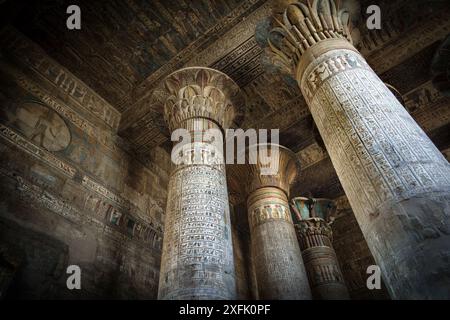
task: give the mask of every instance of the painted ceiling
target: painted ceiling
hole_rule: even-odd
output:
[[[270,22],[269,18],[274,4],[286,3],[290,0],[212,0],[145,1],[141,0],[84,1],[45,1],[26,3],[10,20],[11,24],[40,46],[53,58],[92,88],[122,114],[118,134],[129,141],[137,154],[144,154],[156,146],[170,147],[167,128],[163,121],[161,111],[154,108],[152,90],[168,74],[184,66],[208,66],[225,72],[240,86],[246,99],[243,128],[279,128],[281,133],[280,142],[299,154],[306,164],[303,175],[309,187],[299,186],[299,192],[311,191],[317,196],[332,196],[342,191],[326,152],[320,149],[312,118],[296,84],[273,72],[262,63],[264,54],[264,36]],[[340,3],[351,11],[354,28],[353,37],[356,45],[383,81],[395,87],[404,98],[411,113],[437,143],[444,147],[450,140],[448,127],[449,119],[438,123],[425,114],[424,108],[431,108],[436,104],[448,103],[445,97],[427,102],[427,83],[431,80],[430,63],[440,43],[450,32],[450,5],[448,1],[433,0],[412,2],[404,0],[393,0],[368,1],[344,0]],[[369,31],[365,26],[367,15],[364,10],[375,1],[382,9],[382,29]],[[68,30],[65,26],[67,16],[66,9],[69,4],[78,4],[82,11],[82,30]],[[321,166],[322,177],[314,177],[313,167]]]

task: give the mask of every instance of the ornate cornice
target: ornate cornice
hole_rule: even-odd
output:
[[[349,26],[349,13],[345,10],[340,10],[334,0],[315,0],[313,1],[295,1],[289,4],[283,12],[274,12],[274,26],[270,32],[268,42],[270,50],[269,57],[272,63],[280,68],[283,72],[296,75],[296,69],[300,63],[300,59],[309,48],[327,39],[338,39],[347,40],[352,43]]]
[[[241,118],[243,102],[239,87],[235,84],[233,80],[223,73],[214,69],[202,67],[190,67],[181,69],[169,75],[162,83],[158,90],[158,104],[162,104],[164,111],[164,117],[171,131],[178,128],[182,127],[182,123],[186,120],[196,118],[204,118],[212,120],[222,128],[228,128],[237,126]]]

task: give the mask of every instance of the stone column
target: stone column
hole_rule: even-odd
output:
[[[206,130],[221,134],[222,129],[231,126],[236,110],[235,106],[240,103],[238,97],[239,88],[231,79],[221,72],[207,68],[194,67],[179,70],[168,76],[164,82],[164,88],[160,88],[159,97],[162,101],[166,119],[173,137],[177,141],[181,135],[184,146],[172,152],[172,161],[176,161],[169,183],[158,297],[160,299],[236,299],[235,277],[228,197],[223,152],[223,143],[222,136],[206,136]],[[187,143],[186,131],[192,138],[192,143]],[[187,129],[182,131],[174,129]]]
[[[331,223],[333,219],[332,216],[336,208],[331,200],[325,199],[315,199],[302,197],[292,198],[292,206],[297,216],[298,221],[295,225],[299,242],[309,281],[314,299],[324,300],[339,299],[349,299],[349,295],[337,258],[335,251],[332,245],[332,232]]]
[[[450,298],[450,169],[449,164],[423,131],[365,61],[351,43],[348,26],[348,14],[337,9],[333,0],[318,0],[309,5],[298,2],[291,3],[281,14],[275,13],[275,28],[271,31],[270,42],[272,62],[294,75],[306,101],[369,247],[382,271],[385,282],[393,298]]]
[[[251,242],[251,252],[256,278],[259,299],[281,300],[286,299],[311,299],[311,294],[294,227],[288,203],[289,187],[297,177],[299,170],[299,165],[295,155],[289,150],[280,146],[277,159],[278,165],[277,173],[270,175],[262,174],[263,165],[258,157],[257,163],[245,165],[239,176],[246,189],[248,214]],[[272,147],[268,147],[271,153]]]

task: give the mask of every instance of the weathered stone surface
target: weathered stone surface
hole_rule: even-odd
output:
[[[345,300],[349,298],[348,292],[332,243],[332,233],[331,224],[334,219],[334,214],[336,210],[336,206],[332,200],[325,199],[297,197],[292,199],[292,208],[296,212],[297,220],[295,225],[297,234],[311,289],[314,298],[321,300],[331,300],[336,299]]]
[[[13,43],[2,47],[0,100],[3,107],[0,113],[0,211],[2,243],[2,258],[11,266],[8,272],[16,281],[0,284],[8,298],[156,298],[159,274],[165,201],[164,195],[167,183],[167,153],[153,160],[151,169],[146,167],[132,157],[125,143],[115,136],[115,128],[118,124],[118,114],[91,90],[51,60],[41,51],[23,42],[22,38],[14,38]],[[66,286],[66,267],[72,264],[80,266],[82,271],[81,280],[82,290],[69,290]],[[45,75],[51,80],[52,75],[64,82],[44,81]],[[2,32],[2,43],[9,43],[5,37]],[[17,257],[3,252],[17,252]],[[16,48],[21,54],[14,55]]]
[[[450,167],[448,163],[422,130],[370,67],[365,60],[345,38],[349,38],[348,26],[334,7],[334,0],[323,6],[323,1],[318,1],[314,7],[296,7],[292,5],[287,7],[288,18],[281,23],[288,29],[282,33],[284,47],[272,47],[274,62],[280,65],[287,72],[292,72],[297,80],[344,189],[370,248],[385,277],[386,284],[393,298],[439,298],[449,297],[449,230]],[[302,11],[308,11],[312,16],[315,27],[309,26],[293,37],[299,41],[299,46],[286,46],[288,32],[306,21]],[[319,14],[327,14],[329,23],[327,28],[323,20],[316,20]],[[306,37],[307,41],[302,43],[302,37]],[[427,252],[428,258],[422,253]]]
[[[273,187],[263,187],[253,192],[248,198],[249,219],[252,245],[251,249],[255,272],[259,299],[311,299],[310,291],[299,247],[297,242],[294,228],[286,196],[281,190]]]
[[[409,227],[411,219],[417,219],[426,225],[434,225],[433,229],[438,227],[447,215],[448,194],[450,190],[450,168],[437,149],[410,116],[379,79],[353,51],[337,50],[327,52],[309,66],[304,75],[302,85],[316,123],[319,129],[338,175],[376,260],[384,272],[392,296],[397,298],[442,297],[446,290],[439,292],[434,285],[427,284],[411,269],[428,270],[429,260],[415,257],[406,249],[416,243],[422,246],[430,246],[429,250],[436,251],[435,244],[425,238],[419,239],[414,235],[417,231]],[[430,197],[413,210],[409,209],[403,222],[398,221],[404,211],[402,202],[412,203],[415,197]],[[411,283],[418,281],[409,288],[398,281],[389,282],[388,274],[402,274]],[[324,67],[330,74],[322,80],[312,78],[316,69]],[[342,65],[342,71],[328,69],[325,64],[338,63],[339,59],[349,67]],[[435,222],[423,205],[428,202],[432,204],[436,217]],[[436,259],[432,264],[438,269],[445,265],[445,257]],[[445,231],[441,231],[439,236],[443,239],[441,250],[446,251],[445,238]],[[397,260],[401,255],[407,261],[408,267],[399,265]],[[384,228],[388,225],[392,227],[397,226],[398,230]],[[388,245],[385,239],[393,235]],[[392,260],[394,248],[397,257]],[[366,190],[363,194],[359,190]]]
[[[311,294],[292,220],[288,202],[289,186],[298,178],[299,166],[294,154],[289,150],[281,146],[275,149],[273,145],[268,145],[268,155],[272,157],[275,153],[279,155],[271,159],[277,162],[277,171],[268,174],[268,172],[262,173],[264,167],[259,156],[257,156],[257,163],[253,164],[237,165],[231,167],[233,178],[243,189],[246,194],[251,243],[251,251],[253,272],[255,276],[254,282],[257,289],[257,298],[262,299],[311,299]],[[256,146],[250,146],[250,150],[257,151]],[[232,181],[230,185],[237,185]]]
[[[268,45],[265,39],[270,28],[273,0],[227,1],[207,2],[142,3],[117,1],[99,2],[80,1],[82,12],[82,30],[75,31],[65,28],[66,10],[65,2],[1,5],[5,18],[0,23],[0,181],[0,238],[0,290],[10,297],[69,298],[157,298],[163,227],[171,166],[169,132],[155,87],[170,73],[186,66],[208,66],[224,72],[240,86],[245,98],[243,128],[280,128],[280,143],[295,151],[302,164],[302,178],[292,193],[332,198],[345,194],[327,150],[315,139],[313,118],[299,87],[291,77],[273,73],[263,54]],[[445,95],[445,50],[436,56],[437,65],[431,61],[450,31],[449,2],[444,1],[372,0],[338,2],[344,8],[353,3],[350,20],[358,23],[351,29],[354,45],[384,82],[394,86],[402,96],[406,109],[449,160],[450,100]],[[386,298],[386,290],[368,290],[365,285],[367,266],[375,263],[352,211],[348,209],[333,224],[335,250],[352,298]],[[255,264],[251,254],[245,192],[233,190],[228,199],[238,210],[231,216],[231,226],[237,298],[258,298]],[[395,222],[375,228],[384,230],[396,225],[424,243],[439,242],[431,239],[435,234],[426,226],[430,218],[416,219],[420,214],[408,208],[408,214],[415,213],[413,218],[404,218],[403,209],[395,210],[402,227]],[[317,35],[305,33],[305,25],[296,25],[307,40],[344,36],[339,24],[346,19],[334,20],[333,12],[322,17],[310,16],[312,24],[327,22],[326,28],[316,28]],[[66,290],[64,268],[70,261],[83,267],[82,292]],[[382,30],[367,30],[365,8],[373,4],[380,5],[382,13]],[[412,180],[402,158],[392,162],[400,180]],[[383,183],[370,177],[355,184],[362,198],[372,182]],[[357,134],[366,142],[366,131],[359,131],[359,123],[353,123],[358,130],[351,131],[352,144]],[[275,11],[280,13],[287,4],[297,1],[276,1]],[[326,1],[309,1],[311,6],[319,5],[321,10],[330,9]],[[386,155],[385,140],[373,147]],[[386,131],[386,135],[396,148],[395,132]],[[436,77],[435,84],[444,86],[440,93],[433,84],[431,77]],[[352,154],[351,144],[345,145],[345,154]],[[424,144],[420,141],[415,141],[411,151]],[[416,166],[429,165],[419,157]],[[393,276],[391,281],[406,282],[399,276]],[[299,45],[295,42],[285,43],[283,48]],[[359,157],[365,151],[359,148],[355,153]],[[445,234],[446,225],[436,229]],[[369,221],[381,220],[369,214]],[[294,9],[285,18],[293,19]],[[363,93],[359,96],[365,101],[367,95]],[[279,46],[282,38],[272,43]]]
[[[170,178],[168,189],[167,211],[158,297],[162,299],[236,299],[235,271],[230,220],[229,204],[223,152],[217,149],[211,139],[202,135],[209,129],[221,130],[233,124],[238,108],[234,103],[239,88],[224,74],[215,70],[206,68],[187,68],[179,70],[165,79],[161,102],[164,106],[166,122],[172,131],[179,128],[187,130],[191,135],[191,140],[181,152],[183,161],[176,164]],[[223,141],[220,137],[220,148]]]

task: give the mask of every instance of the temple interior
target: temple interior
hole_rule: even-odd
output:
[[[0,5],[0,299],[240,299],[247,300],[318,299],[450,299],[450,1],[370,0],[322,0],[66,1],[4,1]],[[280,131],[276,141],[266,144],[271,155],[277,150],[277,173],[265,174],[263,163],[229,164],[204,135],[187,150],[188,157],[200,149],[203,156],[193,162],[173,163],[174,131],[181,128],[190,133],[232,129]],[[69,28],[67,8],[75,3],[81,11],[80,28]],[[81,287],[69,288],[69,265],[78,267]]]

